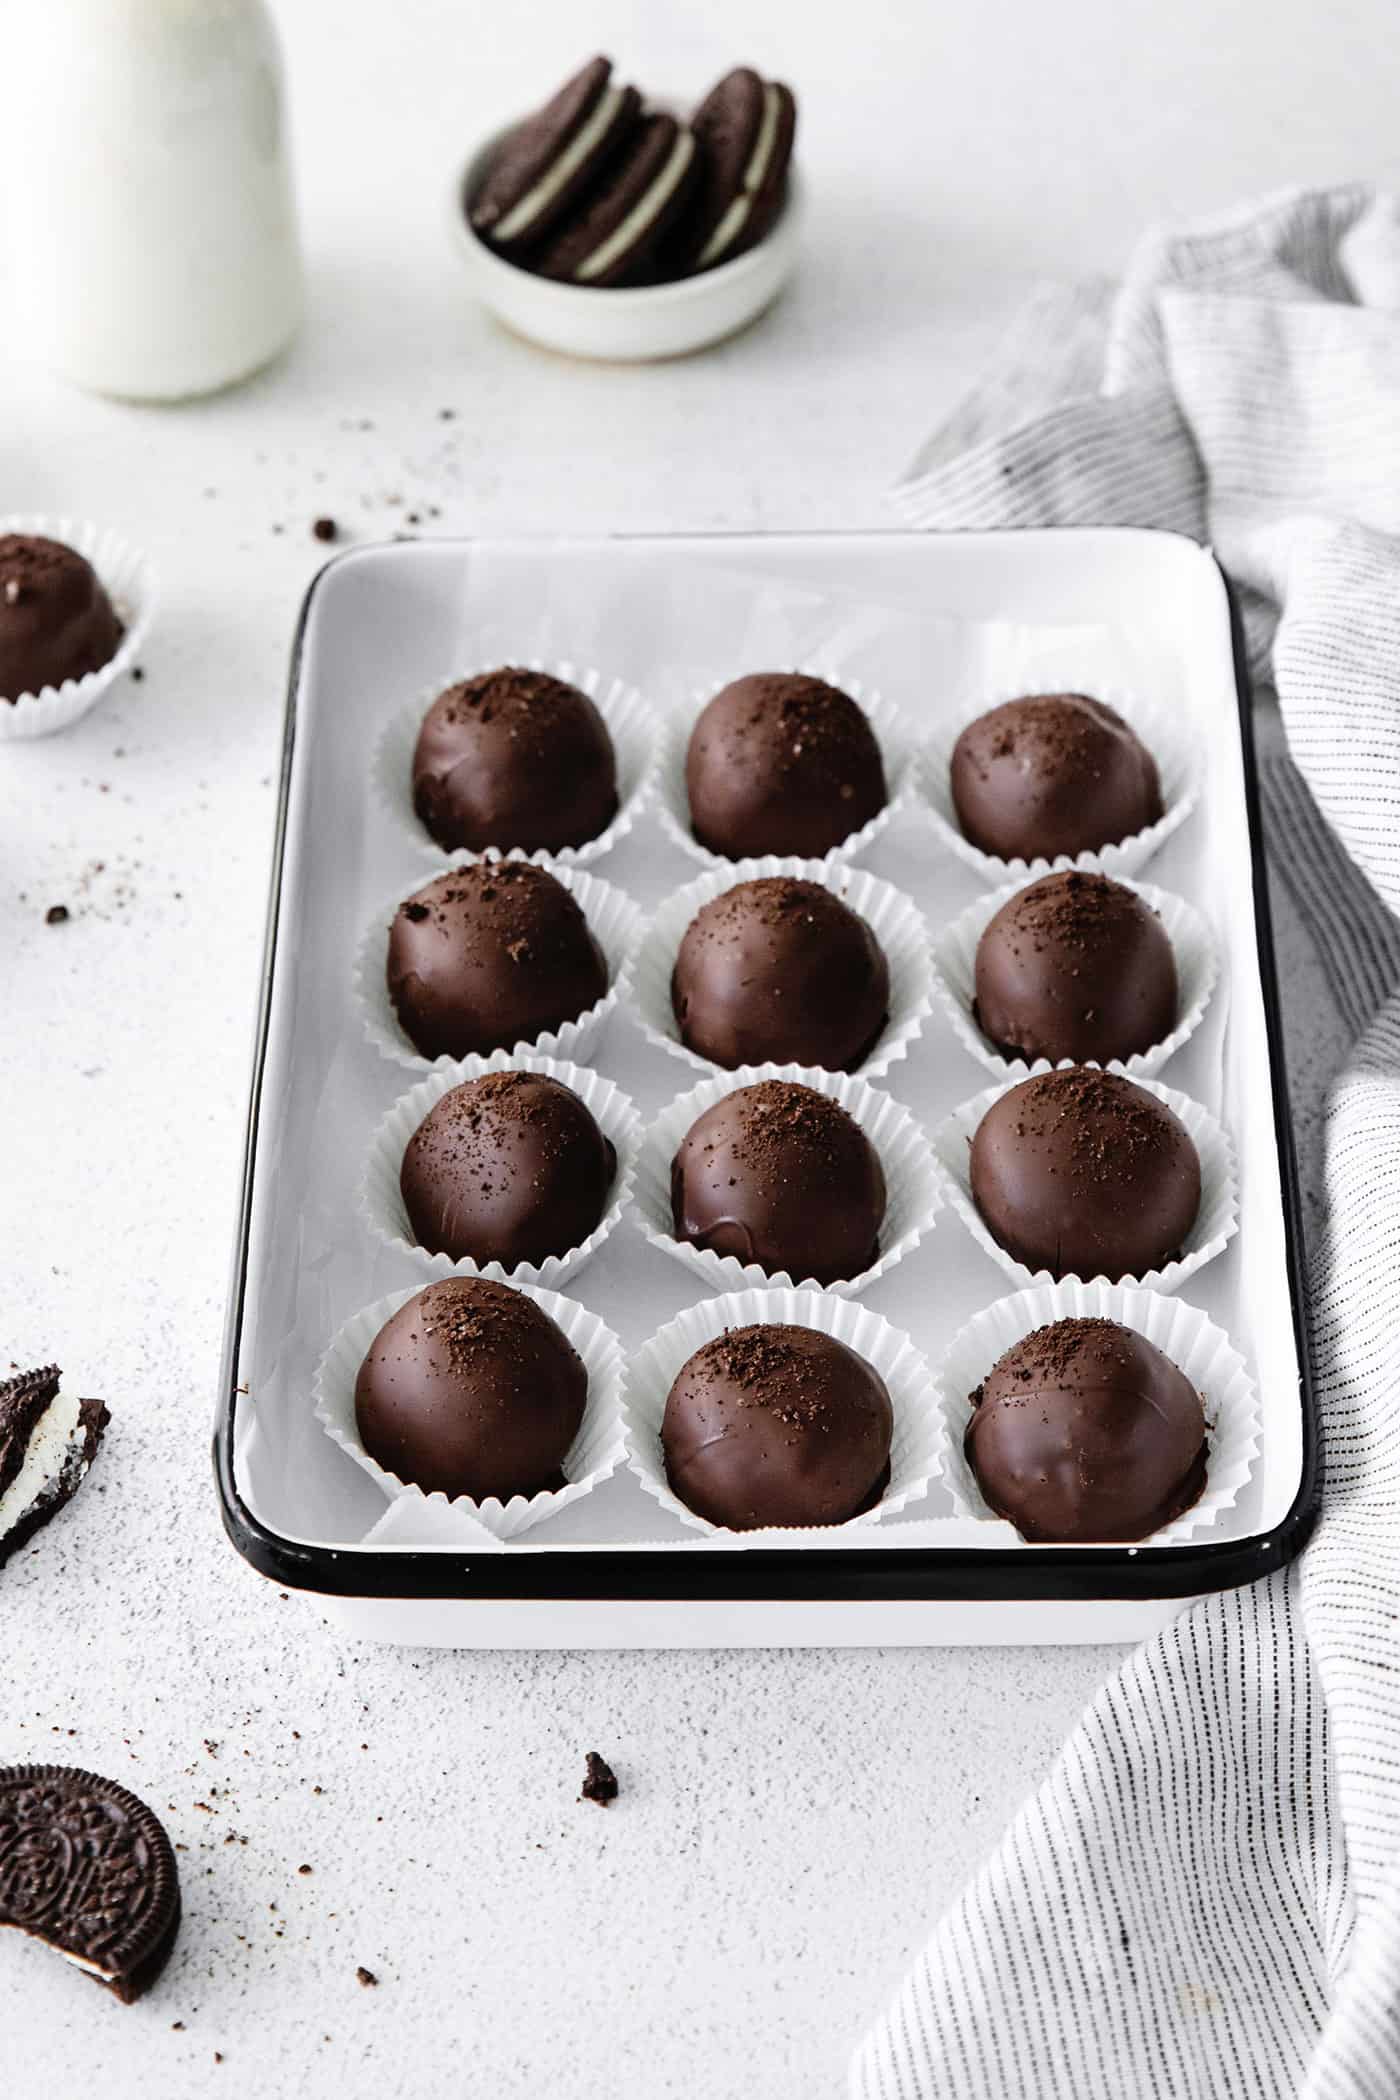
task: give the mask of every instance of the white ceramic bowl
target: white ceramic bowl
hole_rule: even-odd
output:
[[[789,171],[787,194],[780,216],[764,239],[734,260],[695,276],[654,286],[609,288],[563,284],[532,274],[497,254],[470,227],[463,200],[474,191],[487,159],[513,127],[507,127],[480,145],[453,179],[447,200],[451,231],[476,296],[508,329],[549,349],[582,358],[609,361],[650,361],[688,354],[721,341],[751,323],[773,302],[791,274],[797,252],[801,199],[797,171]]]

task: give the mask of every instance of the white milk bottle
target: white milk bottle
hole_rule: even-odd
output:
[[[86,389],[130,398],[166,400],[211,392],[245,377],[270,360],[294,334],[301,308],[301,277],[279,45],[264,0],[37,0],[7,16],[0,150],[7,150],[11,285],[19,347]]]

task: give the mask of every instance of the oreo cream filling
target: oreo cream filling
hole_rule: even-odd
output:
[[[85,1439],[78,1397],[59,1391],[33,1427],[18,1475],[0,1498],[0,1542],[37,1507],[64,1491],[69,1468],[81,1463]]]

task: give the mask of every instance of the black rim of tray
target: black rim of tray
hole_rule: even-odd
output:
[[[1241,743],[1259,965],[1269,1054],[1292,1321],[1300,1373],[1302,1460],[1299,1487],[1289,1511],[1273,1529],[1241,1539],[1174,1546],[1012,1549],[918,1546],[765,1548],[762,1552],[709,1554],[634,1548],[476,1553],[319,1546],[290,1539],[265,1526],[244,1502],[235,1477],[234,1444],[237,1372],[246,1296],[254,1167],[268,1042],[303,649],[312,604],[325,575],[352,555],[341,555],[321,568],[303,599],[292,647],[243,1174],[212,1452],[223,1522],[234,1547],[259,1573],[289,1588],[355,1598],[703,1601],[865,1601],[1141,1599],[1184,1597],[1235,1587],[1271,1574],[1299,1553],[1315,1523],[1320,1495],[1320,1443],[1307,1321],[1302,1228],[1260,807],[1250,682],[1237,600],[1228,576],[1216,561],[1228,605]],[[684,538],[732,538],[737,535],[695,533]],[[783,534],[820,540],[842,534]]]

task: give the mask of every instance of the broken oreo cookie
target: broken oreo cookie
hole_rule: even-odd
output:
[[[0,1567],[71,1499],[88,1472],[108,1422],[108,1410],[100,1400],[71,1397],[61,1391],[61,1375],[57,1366],[46,1366],[0,1383]]]
[[[182,1912],[174,1849],[160,1822],[143,1802],[115,1782],[83,1770],[53,1766],[24,1766],[0,1771],[0,1926],[11,1926],[43,1942],[131,2004],[156,1981],[173,1948]]]

